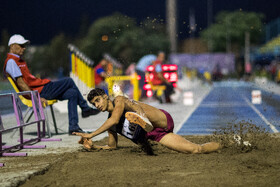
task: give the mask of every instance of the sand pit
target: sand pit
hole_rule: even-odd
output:
[[[245,149],[234,141],[226,141],[228,135],[194,136],[184,136],[189,140],[196,143],[204,143],[210,140],[217,140],[226,142],[223,149],[219,152],[208,154],[186,154],[174,152],[156,143],[152,142],[152,146],[157,156],[147,156],[139,147],[123,137],[119,138],[119,147],[117,150],[105,151],[97,151],[87,152],[82,147],[75,152],[56,155],[46,155],[29,157],[23,158],[30,164],[18,169],[32,169],[32,163],[35,161],[41,161],[48,160],[51,164],[47,166],[44,170],[35,174],[27,180],[15,185],[28,186],[132,186],[279,186],[280,170],[280,141],[279,134],[273,135],[265,133],[259,133],[258,136],[249,136],[245,138],[252,144],[250,149]],[[95,143],[103,145],[107,143],[107,138]],[[18,160],[14,158],[15,163]],[[236,125],[236,129],[240,128]]]

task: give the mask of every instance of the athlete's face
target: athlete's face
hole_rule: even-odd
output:
[[[106,95],[102,95],[104,96],[96,96],[89,102],[92,104],[99,110],[103,112],[107,110],[108,106],[108,96]]]

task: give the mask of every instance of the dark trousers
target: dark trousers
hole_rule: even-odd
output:
[[[146,97],[145,92],[143,88],[145,83],[145,72],[144,72],[140,70],[137,70],[136,68],[136,72],[139,76],[140,74],[141,79],[139,81],[139,88],[141,91],[141,98],[142,98]]]
[[[163,83],[164,86],[165,84],[166,88],[164,91],[165,97],[167,103],[171,102],[170,95],[172,95],[174,92],[174,88],[172,84]]]
[[[59,100],[68,100],[68,111],[69,127],[69,131],[73,131],[79,129],[78,121],[78,117],[77,104],[83,110],[81,111],[85,111],[90,109],[86,101],[81,94],[74,82],[71,78],[66,78],[58,81],[52,82],[49,83],[45,85],[41,93],[40,92],[40,96],[48,100],[56,99]]]
[[[169,97],[170,95],[174,93],[174,88],[172,84],[163,83],[163,85],[167,86],[166,87],[165,92],[164,90],[165,95]]]

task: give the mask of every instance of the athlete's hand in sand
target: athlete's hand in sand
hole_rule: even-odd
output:
[[[94,149],[93,141],[90,139],[85,138],[81,137],[81,138],[78,142],[78,143],[83,145],[83,147],[89,151],[93,149]]]
[[[83,145],[83,147],[89,151],[94,150],[109,150],[116,149],[116,147],[111,147],[107,145],[103,146],[94,145],[92,140],[90,139],[86,139],[88,138],[81,137],[81,138],[78,142],[78,143]]]

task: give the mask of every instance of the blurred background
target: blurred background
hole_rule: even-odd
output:
[[[246,80],[250,80],[256,77],[262,77],[280,83],[279,71],[280,39],[280,2],[276,0],[237,0],[233,1],[215,0],[143,0],[139,1],[133,0],[104,0],[100,1],[94,0],[67,0],[45,1],[29,0],[23,1],[17,0],[1,1],[0,22],[0,63],[2,68],[8,49],[7,43],[11,35],[20,34],[31,41],[24,57],[28,63],[32,73],[37,76],[57,79],[69,75],[70,69],[68,44],[73,44],[93,61],[95,66],[103,58],[104,54],[108,54],[121,64],[123,72],[133,63],[137,64],[140,58],[149,54],[157,54],[159,50],[165,52],[167,56],[167,63],[177,64],[181,75],[189,71],[195,71],[196,77],[206,72],[211,75],[211,80],[217,81],[230,78]],[[5,90],[5,83],[1,71],[1,90]]]

